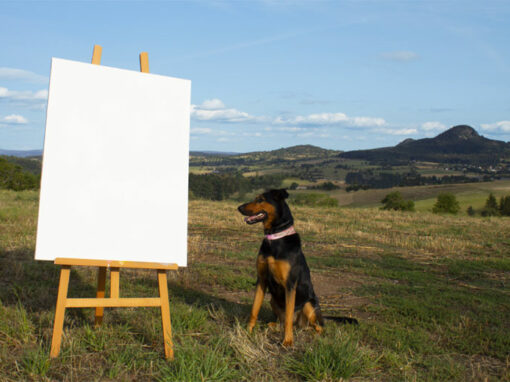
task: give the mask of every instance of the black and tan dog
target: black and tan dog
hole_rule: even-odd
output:
[[[310,277],[310,271],[301,248],[301,241],[293,226],[293,218],[285,200],[289,195],[286,190],[271,190],[256,197],[254,201],[239,206],[238,210],[246,216],[245,220],[247,224],[263,223],[265,236],[259,251],[256,264],[257,272],[257,281],[254,301],[248,326],[250,333],[254,327],[267,288],[271,296],[271,307],[276,316],[284,326],[284,334],[283,346],[291,346],[293,342],[293,323],[301,326],[312,325],[318,333],[322,332],[323,320],[318,300],[315,294]]]

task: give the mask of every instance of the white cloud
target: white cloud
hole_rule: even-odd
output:
[[[439,122],[435,121],[428,121],[430,122],[426,122],[421,125],[421,129],[427,131],[441,131],[446,129],[447,127],[443,124]]]
[[[34,83],[48,83],[48,78],[44,76],[34,73],[30,71],[19,69],[4,67],[0,67],[0,80],[13,80],[24,81]]]
[[[500,121],[495,123],[489,124],[481,124],[482,131],[483,130],[493,132],[499,132],[510,133],[510,121]]]
[[[212,133],[212,129],[208,128],[191,128],[190,130],[191,134],[200,135],[210,134]]]
[[[24,117],[20,115],[14,114],[10,114],[12,115],[5,116],[4,118],[0,119],[0,123],[2,123],[12,125],[16,125],[27,124],[28,122],[28,120]]]
[[[292,132],[299,132],[305,130],[304,128],[300,127],[282,127],[278,128],[279,131]]]
[[[417,134],[417,129],[411,128],[397,129],[384,128],[380,129],[375,129],[374,131],[386,134],[395,135],[406,135]]]
[[[350,124],[353,126],[360,127],[381,126],[382,126],[386,125],[386,121],[382,118],[364,117],[352,117],[351,120]]]
[[[282,124],[294,126],[315,126],[336,125],[340,125],[354,127],[365,127],[382,126],[386,125],[386,121],[382,118],[366,117],[350,117],[343,113],[322,113],[318,114],[312,114],[305,116],[300,116],[289,118],[277,117],[274,121],[275,124]]]
[[[0,86],[0,99],[5,99],[13,101],[20,101],[33,102],[33,101],[37,102],[46,101],[48,97],[48,91],[44,89],[37,91],[14,91]]]
[[[406,62],[417,60],[420,56],[418,54],[412,51],[392,51],[390,52],[384,52],[379,55],[383,58],[383,59],[391,61]]]
[[[212,110],[225,109],[225,105],[224,104],[220,99],[215,98],[213,99],[205,100],[199,107],[202,109],[208,110]]]
[[[204,101],[201,105],[191,105],[191,117],[196,120],[203,121],[216,121],[236,123],[243,122],[249,122],[257,120],[257,118],[245,112],[243,112],[233,108],[226,108],[223,102],[217,98]]]

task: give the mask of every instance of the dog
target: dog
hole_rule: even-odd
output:
[[[323,330],[324,322],[318,300],[311,281],[310,271],[301,248],[301,243],[299,234],[295,232],[292,214],[285,200],[290,196],[285,189],[279,189],[266,192],[258,196],[252,201],[238,207],[239,212],[246,216],[245,223],[250,224],[263,223],[265,237],[262,242],[256,262],[257,278],[255,295],[247,330],[251,333],[255,324],[267,289],[271,295],[271,307],[276,317],[284,327],[284,337],[282,345],[287,348],[293,345],[293,325],[302,326],[311,325],[318,334]]]

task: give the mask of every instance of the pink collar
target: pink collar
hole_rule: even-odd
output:
[[[293,226],[292,226],[287,229],[283,231],[273,234],[265,235],[266,239],[271,240],[275,240],[283,238],[283,237],[295,234],[296,232]]]

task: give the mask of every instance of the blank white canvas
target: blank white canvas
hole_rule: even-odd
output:
[[[187,221],[190,96],[191,81],[187,80],[53,58],[52,63],[47,114],[35,259],[40,260],[53,260],[58,257],[70,258],[175,263],[181,266],[187,266]]]

